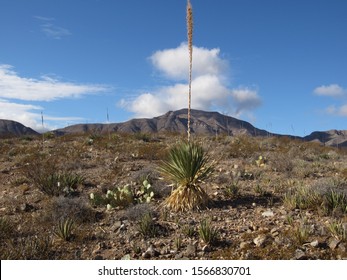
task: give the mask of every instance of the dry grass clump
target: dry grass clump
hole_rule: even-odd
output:
[[[38,158],[33,160],[27,168],[26,170],[27,178],[41,191],[49,196],[72,195],[77,191],[77,187],[84,183],[84,177],[78,174],[69,171],[59,170],[59,166],[56,160]]]
[[[1,242],[6,239],[12,236],[13,236],[14,229],[14,225],[13,224],[9,219],[4,217],[0,217],[0,240]]]
[[[47,210],[42,218],[48,222],[50,221],[56,223],[62,219],[72,218],[72,219],[81,224],[86,223],[92,223],[96,221],[96,213],[94,209],[90,205],[86,197],[70,197],[58,196],[60,197],[55,197],[51,199],[47,206]]]
[[[52,245],[52,239],[47,235],[35,235],[31,236],[25,236],[17,238],[12,238],[6,242],[6,245],[0,253],[0,259],[21,260],[48,260],[55,259],[55,252]]]
[[[285,194],[283,199],[283,203],[285,207],[292,210],[295,209],[299,209],[303,210],[308,209],[316,209],[321,205],[322,201],[322,197],[315,191],[309,187],[304,185],[300,185],[300,186],[294,188],[290,190]]]
[[[246,136],[243,135],[233,138],[231,143],[227,150],[224,153],[233,158],[246,158],[244,159],[252,158],[261,151],[261,149],[257,142],[253,138]]]
[[[331,235],[336,239],[342,241],[346,241],[347,239],[347,223],[345,223],[341,220],[335,220],[328,223],[327,228]]]

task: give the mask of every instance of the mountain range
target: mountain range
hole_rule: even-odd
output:
[[[191,131],[193,134],[214,135],[222,134],[231,136],[240,134],[252,136],[285,136],[302,140],[316,142],[326,145],[331,146],[347,147],[347,130],[316,131],[307,136],[303,137],[275,134],[255,127],[249,123],[238,119],[215,112],[209,112],[198,110],[191,110]],[[103,124],[99,123],[89,124],[78,124],[51,131],[56,135],[61,136],[67,134],[71,134],[92,133],[101,134],[118,132],[123,133],[148,133],[148,134],[165,132],[186,133],[188,120],[187,113],[187,108],[175,111],[170,111],[163,115],[152,118],[144,118],[134,119],[120,123]],[[8,120],[0,120],[0,137],[17,136],[21,136],[28,135],[32,136],[40,134],[35,131],[17,122]]]
[[[0,119],[0,137],[2,138],[11,137],[30,136],[34,136],[39,135],[39,133],[32,129],[28,127],[27,127],[20,123],[15,121],[9,120]]]

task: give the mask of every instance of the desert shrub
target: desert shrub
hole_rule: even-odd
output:
[[[56,162],[49,160],[44,160],[40,161],[40,158],[36,158],[27,168],[26,172],[28,179],[32,181],[42,192],[50,196],[71,195],[75,194],[77,189],[78,185],[83,184],[84,180],[83,176],[76,173],[65,171],[64,170],[60,171]]]
[[[271,162],[272,169],[276,172],[282,173],[288,176],[290,176],[292,172],[294,167],[294,163],[292,158],[287,155],[287,154],[286,154],[277,153],[273,154]]]
[[[14,238],[6,242],[6,246],[1,250],[0,255],[1,259],[22,260],[43,260],[54,259],[55,255],[55,251],[53,250],[52,241],[51,237],[47,235],[35,235],[31,236],[27,236],[18,238]]]
[[[42,218],[48,222],[51,221],[56,224],[59,220],[68,218],[69,217],[73,218],[77,223],[91,223],[96,221],[96,212],[92,208],[88,202],[88,200],[83,197],[68,197],[61,196],[57,197],[54,197],[51,202],[47,207],[47,211],[45,213]]]
[[[84,179],[83,177],[77,174],[72,173],[68,172],[55,172],[48,174],[39,174],[33,177],[34,180],[39,189],[44,193],[50,196],[55,196],[66,195],[64,196],[73,195],[76,191],[78,185],[83,183]]]
[[[341,170],[340,174],[343,179],[347,180],[347,168],[345,168]]]
[[[158,235],[158,229],[154,221],[151,213],[147,212],[148,213],[145,213],[139,221],[137,225],[137,228],[140,234],[144,237],[149,238],[154,237]]]
[[[291,209],[302,209],[300,210],[309,209],[316,209],[320,207],[322,202],[322,198],[320,194],[308,186],[301,185],[290,190],[285,194],[284,195],[283,202],[285,207]]]
[[[125,212],[125,216],[131,221],[139,221],[143,217],[144,213],[150,213],[150,214],[153,218],[155,214],[149,204],[137,204],[127,208]]]
[[[139,146],[137,150],[137,152],[138,158],[142,159],[151,160],[160,160],[164,159],[167,154],[166,147],[162,143],[152,142],[150,143],[144,143]]]
[[[137,132],[135,133],[134,133],[133,137],[135,138],[133,139],[139,140],[145,142],[150,142],[151,138],[150,134],[147,133]]]
[[[8,219],[4,217],[1,217],[0,220],[0,241],[1,241],[10,237],[13,236],[14,228],[14,226],[12,222]]]
[[[230,157],[237,158],[249,158],[254,157],[255,154],[260,152],[260,148],[256,140],[250,137],[244,136],[239,136],[234,138],[226,152],[228,153]]]

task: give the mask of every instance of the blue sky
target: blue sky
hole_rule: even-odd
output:
[[[151,117],[161,115],[168,111],[186,107],[188,86],[188,55],[186,41],[186,0],[26,0],[0,0],[0,118],[16,120],[37,130],[41,129],[41,112],[43,112],[45,129],[52,129],[78,123],[107,123],[107,110],[110,122],[121,122],[137,117]],[[192,108],[224,113],[250,122],[255,126],[275,133],[305,135],[317,130],[347,129],[347,0],[191,0],[194,18]]]

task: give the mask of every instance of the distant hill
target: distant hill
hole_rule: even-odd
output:
[[[286,136],[307,141],[320,143],[327,146],[342,147],[347,147],[347,130],[316,131],[305,137],[299,137],[295,136],[274,134],[265,130],[259,129],[247,122],[215,112],[209,112],[198,110],[191,110],[191,129],[193,134],[208,135],[213,135],[222,134],[231,136],[236,135],[261,136]],[[170,111],[163,115],[152,118],[145,118],[133,119],[122,123],[100,124],[78,124],[59,129],[52,131],[55,135],[59,136],[69,134],[76,134],[91,133],[103,134],[116,132],[127,133],[159,133],[164,132],[187,133],[187,108],[175,111]],[[38,135],[38,133],[32,129],[14,121],[0,119],[0,137],[8,137],[30,135]]]
[[[307,141],[317,142],[323,144],[327,146],[342,147],[347,147],[347,130],[330,130],[328,131],[317,131],[313,132],[309,135],[304,137],[304,140]]]
[[[39,135],[39,133],[28,127],[27,127],[20,123],[15,121],[9,120],[0,119],[0,138],[9,137],[32,136]]]
[[[138,132],[145,133],[175,132],[180,133],[186,133],[187,129],[187,108],[175,111],[170,111],[161,116],[152,118],[133,119],[123,123],[101,124],[79,124],[66,127],[66,128],[55,130],[54,133],[60,135],[75,133],[100,133],[115,132],[134,133]],[[253,136],[262,136],[273,135],[265,130],[258,129],[246,121],[242,121],[232,117],[223,115],[217,112],[207,112],[199,110],[191,110],[191,129],[192,133],[200,134],[213,135],[219,134],[238,135],[243,134]]]

